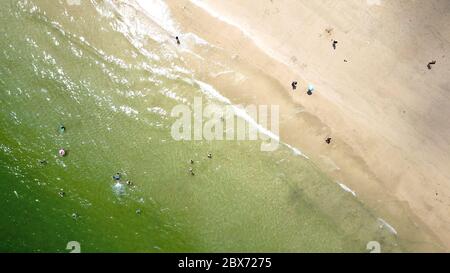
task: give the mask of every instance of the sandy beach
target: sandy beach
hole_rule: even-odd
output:
[[[450,143],[450,127],[448,123],[450,92],[450,25],[450,3],[446,1],[297,1],[291,0],[203,1],[169,0],[168,4],[172,14],[186,32],[193,32],[213,45],[214,49],[197,47],[196,51],[207,57],[204,61],[186,59],[202,80],[211,84],[235,104],[280,104],[280,139],[301,150],[316,164],[336,181],[354,192],[359,200],[371,209],[417,251],[450,251],[450,158],[448,154]],[[316,90],[311,97],[306,94],[307,84],[314,84]],[[299,81],[297,91],[291,90],[291,81]],[[426,67],[430,61],[436,61],[431,70]],[[324,143],[327,136],[332,138],[331,144]],[[335,50],[332,46],[332,40],[338,41]]]

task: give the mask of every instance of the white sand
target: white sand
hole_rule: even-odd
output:
[[[225,1],[203,0],[168,0],[168,6],[183,32],[192,32],[221,50],[202,51],[203,56],[210,54],[206,62],[191,64],[204,81],[211,84],[235,103],[280,104],[281,118],[280,139],[300,149],[337,180],[345,181],[346,187],[358,192],[358,198],[394,225],[399,235],[407,237],[411,241],[421,241],[446,250],[450,250],[450,126],[448,121],[450,106],[450,2],[442,0],[416,1],[348,0],[344,1],[308,0],[229,0]],[[233,73],[212,77],[230,69],[245,76],[237,82],[232,78]],[[315,84],[316,92],[308,97],[304,91],[309,83]],[[299,82],[299,90],[293,93],[289,85],[294,79]],[[340,167],[327,170],[326,157]],[[426,66],[432,59],[438,63],[429,71]],[[216,62],[226,67],[219,71],[213,71]],[[324,145],[324,139],[329,136],[333,138],[332,144]],[[332,47],[332,39],[339,41],[335,51]]]

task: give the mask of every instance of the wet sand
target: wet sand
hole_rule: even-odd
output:
[[[304,151],[315,163],[338,183],[343,183],[357,193],[358,198],[394,228],[411,249],[418,251],[450,251],[450,159],[448,155],[450,130],[447,119],[450,113],[450,64],[448,60],[450,53],[450,29],[448,25],[450,5],[447,1],[341,1],[337,2],[280,0],[264,1],[205,1],[210,8],[229,22],[219,20],[203,9],[186,0],[170,0],[168,3],[174,16],[185,31],[193,32],[216,47],[212,49],[199,47],[195,50],[204,57],[204,61],[186,59],[201,79],[211,84],[236,104],[280,104],[280,139]],[[305,94],[308,83],[315,84],[316,90],[312,96]],[[296,92],[292,91],[290,83],[295,80],[299,83]],[[426,66],[431,60],[437,61],[430,71]],[[327,136],[332,138],[331,144],[324,143]],[[335,50],[332,46],[332,40],[338,40]]]

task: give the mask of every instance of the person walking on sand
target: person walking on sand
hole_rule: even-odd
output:
[[[293,81],[291,84],[293,90],[296,90],[298,82],[297,81]]]
[[[332,44],[334,50],[336,50],[336,46],[338,42],[339,41],[333,40],[331,41],[333,41]]]

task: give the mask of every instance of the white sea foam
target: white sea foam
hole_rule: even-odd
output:
[[[158,92],[165,96],[169,98],[177,101],[180,102],[187,104],[188,102],[186,98],[180,96],[176,93],[166,88],[163,88]]]
[[[392,233],[396,235],[397,235],[397,231],[389,224],[384,220],[380,218],[378,218],[379,223],[381,224],[380,228],[386,227],[384,228],[386,228]]]
[[[147,109],[149,112],[157,114],[161,116],[166,117],[168,115],[166,110],[160,107],[156,106],[154,107],[148,107]]]
[[[201,81],[195,80],[195,81],[200,87],[204,94],[220,101],[231,106],[236,115],[246,121],[260,132],[274,140],[279,141],[279,136],[278,136],[269,130],[259,124],[243,109],[234,105],[232,105],[230,100],[222,95],[212,86],[208,84]]]
[[[12,151],[11,148],[10,148],[5,145],[1,143],[0,144],[0,150],[1,150],[6,154],[11,154]]]
[[[198,80],[194,80],[194,81],[200,88],[203,93],[209,97],[220,101],[226,104],[231,104],[231,101],[227,98],[222,95],[212,86],[204,82]]]
[[[205,40],[192,33],[181,33],[180,27],[173,18],[168,5],[163,0],[138,0],[130,1],[125,4],[121,2],[107,0],[101,4],[96,4],[97,11],[101,14],[112,18],[117,13],[118,15],[111,25],[115,30],[123,34],[128,41],[142,54],[151,60],[159,62],[163,59],[170,62],[174,67],[170,68],[147,64],[144,68],[152,72],[170,79],[177,79],[179,78],[176,72],[193,75],[188,69],[175,65],[173,60],[179,58],[177,53],[180,51],[198,56],[189,48],[193,45],[204,45],[208,44]],[[129,65],[122,60],[113,56],[108,56],[101,51],[94,48],[104,59],[123,68],[128,69]],[[159,43],[160,49],[150,51],[145,48],[149,38]],[[175,36],[179,36],[184,41],[181,46],[174,48],[168,41],[173,40]],[[147,20],[137,16],[140,10]],[[111,75],[113,81],[121,82],[120,79],[116,79]],[[85,40],[81,42],[87,43]]]
[[[356,197],[356,192],[351,189],[347,186],[345,184],[341,183],[338,181],[339,186],[345,191],[350,193],[354,196]]]
[[[206,45],[210,45],[207,41],[192,33],[184,33],[186,34],[181,34],[182,39],[194,42],[196,44],[206,46]]]
[[[201,90],[204,94],[208,96],[231,106],[237,116],[243,119],[248,122],[252,126],[254,126],[259,132],[276,141],[293,151],[293,154],[297,156],[301,156],[307,159],[310,158],[298,149],[286,143],[280,142],[280,137],[268,129],[264,127],[259,124],[243,109],[236,106],[232,105],[230,100],[222,95],[212,86],[204,82],[198,80],[194,80],[195,83],[198,84]]]
[[[163,1],[159,0],[136,0],[139,6],[143,9],[145,13],[153,22],[172,35],[180,32],[177,24],[173,21],[171,13],[169,8]]]
[[[250,38],[254,35],[248,30],[242,27],[231,19],[231,18],[221,15],[203,1],[201,0],[190,0],[193,4],[204,10],[212,16],[219,20],[237,28],[246,36]]]
[[[286,143],[283,144],[287,147],[291,150],[292,150],[293,154],[297,156],[301,156],[307,159],[308,159],[310,158],[298,149]]]
[[[125,189],[124,185],[119,182],[116,182],[112,187],[113,190],[115,194],[120,195],[126,194],[125,193]]]
[[[122,106],[120,106],[120,110],[129,116],[133,116],[133,117],[139,114],[140,113],[136,110],[128,106],[124,105]]]
[[[258,38],[254,30],[252,30],[250,26],[246,26],[243,22],[238,22],[234,19],[220,14],[213,8],[204,1],[200,0],[190,0],[193,4],[204,10],[208,13],[213,17],[219,20],[240,30],[244,36],[255,43],[261,49],[267,54],[282,63],[289,66],[289,60],[280,54],[268,47],[265,42]]]
[[[191,42],[200,45],[208,45],[208,42],[203,39],[192,33],[182,33],[179,26],[173,19],[171,12],[169,8],[165,2],[161,0],[136,0],[137,4],[141,7],[146,15],[157,25],[162,29],[172,36],[179,36],[182,40]]]

